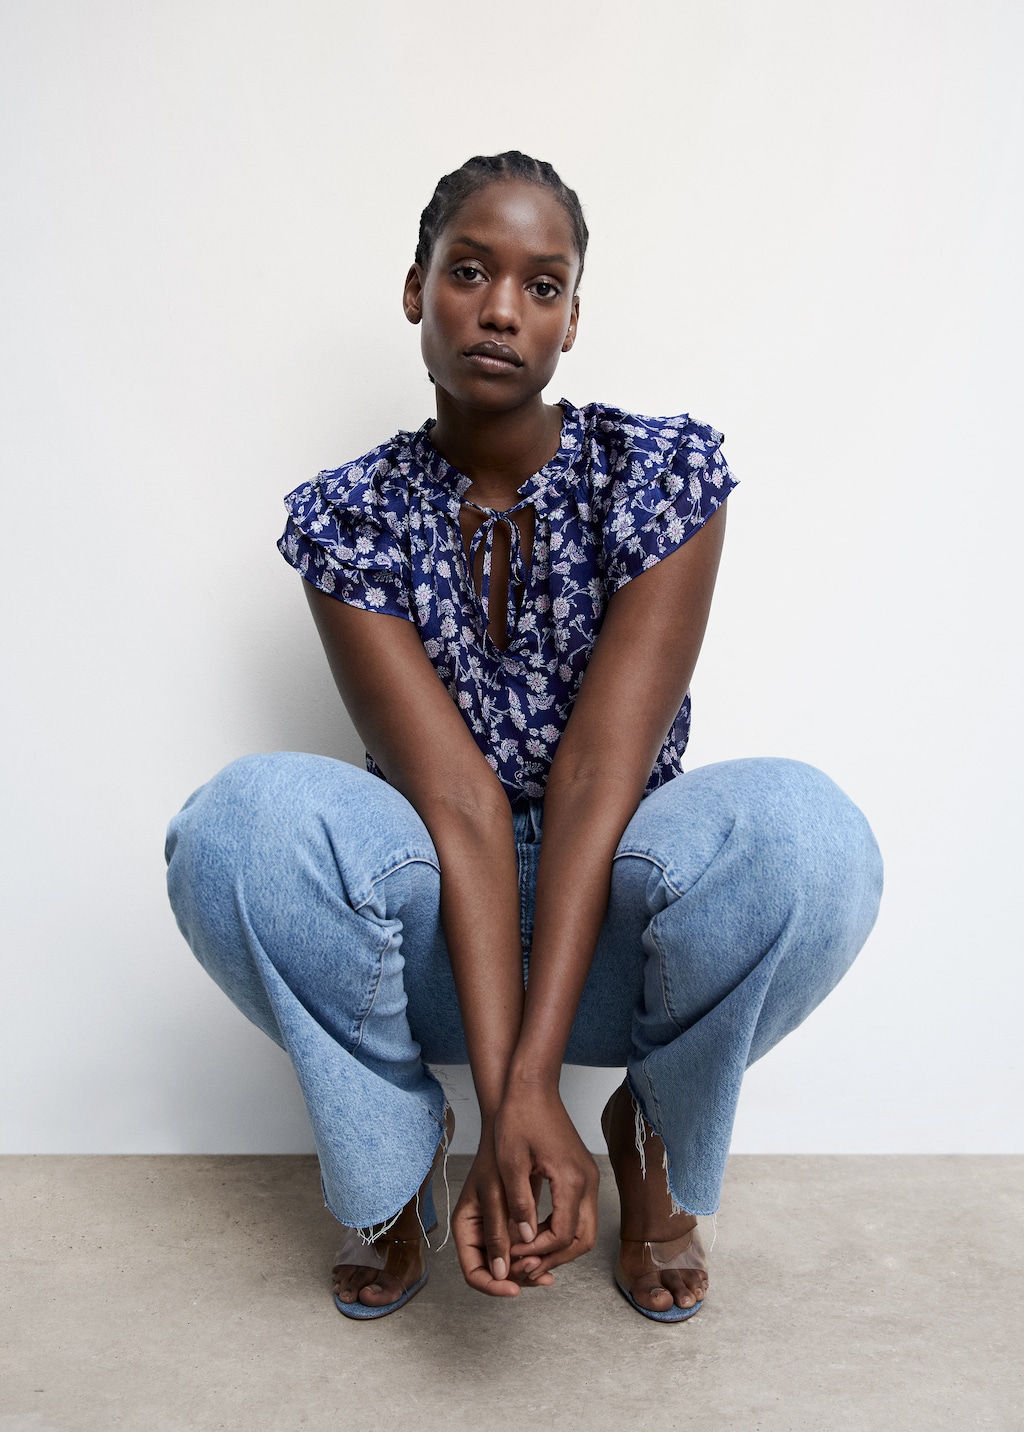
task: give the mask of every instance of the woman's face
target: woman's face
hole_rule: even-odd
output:
[[[560,355],[573,345],[578,315],[574,286],[579,262],[569,218],[558,199],[545,187],[522,180],[496,180],[469,198],[439,235],[426,272],[414,264],[405,283],[404,308],[409,321],[422,324],[421,351],[436,385],[462,406],[492,411],[509,411],[535,397],[552,378]]]

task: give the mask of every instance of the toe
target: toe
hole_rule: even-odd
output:
[[[356,1300],[358,1290],[355,1280],[356,1269],[349,1266],[339,1265],[332,1270],[334,1294],[343,1302],[351,1302]]]
[[[379,1270],[355,1265],[342,1265],[335,1270],[335,1291],[342,1302],[350,1303],[358,1300],[364,1302],[381,1300],[367,1298],[366,1294],[369,1287],[377,1284],[382,1276]]]
[[[670,1291],[675,1305],[683,1309],[690,1308],[703,1299],[706,1288],[706,1279],[703,1274],[696,1270],[682,1271],[667,1271],[662,1274],[663,1281]]]
[[[633,1296],[640,1305],[651,1311],[663,1312],[672,1304],[672,1293],[659,1283],[641,1282],[633,1287]]]
[[[396,1301],[401,1297],[403,1289],[396,1279],[378,1272],[375,1277],[360,1289],[359,1296],[360,1301],[369,1306],[383,1306]]]

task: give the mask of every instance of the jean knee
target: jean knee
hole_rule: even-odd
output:
[[[176,910],[186,888],[193,897],[205,887],[222,885],[226,876],[246,864],[246,857],[258,849],[271,858],[282,835],[282,812],[291,806],[286,794],[293,788],[297,764],[312,758],[294,752],[244,756],[228,765],[191,795],[169,824],[165,847],[171,903]]]
[[[881,882],[881,858],[865,816],[830,778],[813,766],[786,758],[748,758],[698,767],[658,789],[641,804],[622,839],[617,856],[638,855],[657,865],[677,894],[690,889],[723,855],[740,856],[748,868],[771,870],[780,877],[818,879],[818,872],[838,876],[848,871],[879,892]]]
[[[858,949],[875,921],[881,894],[883,873],[881,855],[866,817],[834,781],[814,766],[791,760],[765,760],[756,774],[759,795],[750,815],[751,856],[755,863],[771,871],[793,905],[813,910],[823,925],[832,924],[843,945],[855,942]]]
[[[169,825],[167,847],[169,897],[177,915],[183,901],[193,908],[243,893],[247,908],[254,913],[265,904],[279,906],[278,887],[287,882],[298,892],[329,887],[337,898],[353,909],[370,902],[377,882],[406,861],[423,861],[436,868],[436,857],[428,832],[413,808],[398,791],[367,771],[326,757],[286,752],[246,756],[234,761],[193,794]]]
[[[812,767],[793,761],[772,763],[776,771],[762,773],[775,781],[772,797],[763,803],[754,842],[755,858],[771,876],[785,923],[773,985],[751,1054],[755,1059],[798,1022],[838,983],[860,952],[877,918],[883,879],[882,860],[873,833],[862,812],[829,777]]]
[[[696,912],[708,905],[707,918],[724,931],[781,929],[791,918],[814,927],[830,948],[860,948],[876,917],[882,884],[882,862],[872,831],[861,811],[828,776],[808,764],[786,759],[758,758],[725,762],[696,769],[663,787],[642,803],[618,853],[642,855],[649,863],[647,901],[652,914],[679,897]]]

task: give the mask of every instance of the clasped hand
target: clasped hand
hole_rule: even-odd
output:
[[[484,1118],[480,1146],[453,1214],[453,1233],[464,1276],[469,1285],[492,1296],[517,1296],[522,1286],[545,1286],[553,1283],[552,1269],[590,1250],[596,1241],[598,1176],[596,1163],[583,1144],[556,1091],[535,1091],[507,1096],[492,1122]],[[542,1223],[538,1220],[537,1197],[545,1179],[549,1184],[552,1212]]]

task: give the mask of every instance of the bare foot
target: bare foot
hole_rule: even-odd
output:
[[[398,1238],[392,1230],[376,1240],[373,1246],[386,1257],[385,1268],[351,1264],[338,1264],[332,1269],[334,1293],[342,1303],[360,1302],[371,1307],[388,1305],[395,1302],[422,1278],[425,1270],[424,1239],[418,1228],[415,1236]]]
[[[439,1146],[432,1165],[417,1194],[403,1208],[398,1217],[384,1235],[373,1240],[373,1248],[386,1259],[384,1268],[352,1263],[338,1263],[332,1269],[334,1293],[342,1303],[360,1302],[370,1307],[385,1306],[396,1301],[422,1278],[426,1270],[425,1240],[419,1213],[424,1195],[443,1156],[446,1142],[450,1144],[454,1129],[454,1116],[450,1108],[445,1113],[446,1137]]]
[[[660,1138],[644,1120],[646,1173],[644,1178],[637,1146],[634,1106],[631,1092],[625,1082],[612,1095],[602,1115],[602,1126],[620,1196],[620,1243],[618,1277],[641,1307],[660,1314],[675,1306],[692,1309],[706,1294],[709,1279],[704,1268],[668,1268],[661,1266],[684,1254],[696,1235],[697,1219],[692,1214],[672,1212],[672,1203],[663,1170],[664,1147]]]

